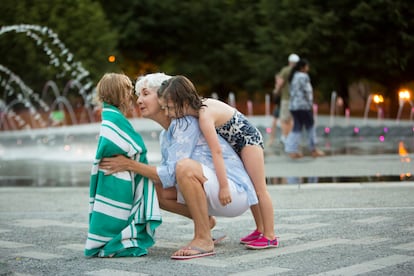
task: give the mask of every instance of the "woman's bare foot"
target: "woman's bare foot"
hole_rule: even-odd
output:
[[[171,258],[179,257],[183,257],[185,256],[191,258],[206,256],[213,255],[214,253],[214,243],[210,240],[209,240],[196,239],[191,241],[188,245],[181,248],[172,254]]]

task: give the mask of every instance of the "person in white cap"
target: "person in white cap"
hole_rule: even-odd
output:
[[[293,119],[291,114],[289,110],[289,99],[290,99],[288,78],[294,65],[298,62],[300,58],[297,54],[293,53],[288,56],[288,65],[284,66],[275,76],[275,87],[273,92],[275,97],[277,95],[281,96],[279,118],[281,126],[281,132],[280,142],[285,143],[288,135],[293,127]],[[272,128],[272,132],[274,131]]]

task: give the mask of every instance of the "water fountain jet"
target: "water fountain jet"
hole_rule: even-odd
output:
[[[332,91],[331,95],[330,110],[330,125],[333,126],[334,124],[334,119],[336,111],[336,105],[337,95],[336,91]]]
[[[62,112],[64,108],[69,114],[72,124],[78,124],[73,107],[68,99],[70,89],[76,88],[83,101],[83,108],[81,116],[86,117],[88,122],[94,122],[93,109],[91,96],[93,93],[94,87],[89,77],[89,72],[83,68],[80,62],[74,61],[73,55],[58,38],[57,34],[50,29],[46,27],[34,25],[20,24],[21,25],[2,26],[0,29],[0,35],[12,32],[21,33],[34,40],[39,47],[42,47],[43,51],[50,59],[49,64],[53,66],[57,69],[56,78],[61,79],[65,77],[70,77],[61,95],[55,82],[51,80],[47,81],[43,89],[41,97],[22,81],[20,77],[6,67],[0,64],[0,87],[4,88],[2,103],[0,106],[0,130],[16,130],[24,128],[42,128],[51,126],[46,122],[56,107]],[[53,108],[46,103],[47,94],[50,90],[53,92],[54,100],[51,104]],[[20,113],[25,110],[29,111],[29,118],[25,118]],[[83,116],[86,110],[87,115]],[[43,114],[47,119],[43,118]]]

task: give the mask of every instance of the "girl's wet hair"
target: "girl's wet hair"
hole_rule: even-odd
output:
[[[130,106],[134,88],[132,83],[128,76],[123,74],[115,73],[106,73],[99,81],[96,88],[98,100],[114,106],[118,108],[122,113],[126,114]]]
[[[184,114],[184,110],[187,103],[193,110],[200,110],[204,106],[203,102],[203,98],[198,94],[196,89],[193,83],[189,79],[182,75],[178,75],[167,80],[163,82],[157,92],[159,99],[162,99],[166,101],[171,101],[174,105],[177,114]]]

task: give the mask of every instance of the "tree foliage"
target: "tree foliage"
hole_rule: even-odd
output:
[[[413,51],[410,49],[414,38],[414,4],[410,1],[399,0],[395,1],[382,0],[350,1],[329,1],[315,0],[311,1],[293,0],[291,1],[274,1],[275,12],[279,11],[278,16],[274,22],[274,26],[282,27],[284,31],[280,42],[292,49],[296,49],[299,54],[306,57],[311,61],[313,78],[318,85],[320,89],[324,90],[326,95],[333,90],[338,90],[345,98],[349,84],[360,79],[368,79],[379,83],[386,87],[385,94],[392,97],[400,85],[413,79]]]
[[[48,1],[36,0],[32,1],[26,0],[19,1],[3,1],[0,19],[1,26],[6,26],[24,24],[44,26],[57,33],[60,39],[74,56],[90,73],[90,78],[95,82],[106,70],[116,70],[115,66],[108,63],[107,57],[112,54],[116,54],[117,38],[116,33],[111,30],[110,25],[99,2],[88,0],[60,0]],[[54,80],[61,88],[71,77],[59,80],[55,67],[51,66],[49,58],[42,48],[36,41],[29,38],[22,33],[9,32],[0,36],[0,52],[2,57],[1,64],[7,67],[22,79],[36,91],[39,91],[48,80]]]
[[[385,88],[383,92],[387,96],[395,99],[395,93],[399,86],[413,79],[414,52],[410,49],[414,39],[414,2],[406,0],[361,0],[335,1],[313,0],[261,0],[257,1],[241,0],[162,0],[73,0],[39,1],[10,1],[3,1],[0,20],[2,25],[17,23],[46,24],[55,30],[80,61],[96,76],[106,70],[114,70],[105,59],[114,49],[117,42],[119,66],[132,78],[142,73],[161,71],[171,74],[183,74],[192,79],[202,94],[207,95],[215,91],[224,99],[230,90],[250,98],[270,92],[274,84],[274,74],[287,63],[287,56],[293,51],[311,62],[311,78],[321,100],[328,100],[332,90],[336,90],[346,101],[349,84],[362,79],[372,81]],[[15,35],[0,39],[0,51],[21,73],[35,80],[38,73],[48,69],[34,65],[45,62],[36,51],[36,47]],[[24,71],[25,64],[37,69]],[[24,66],[19,59],[24,59]]]
[[[386,94],[394,93],[397,85],[411,80],[412,73],[413,53],[410,49],[414,35],[413,17],[414,5],[411,1],[398,0],[334,1],[312,0],[263,0],[255,2],[242,0],[202,0],[198,1],[148,0],[142,1],[129,1],[130,5],[119,5],[118,1],[101,1],[106,10],[116,11],[110,17],[120,33],[120,48],[127,59],[138,60],[143,64],[153,64],[153,66],[135,68],[136,75],[146,70],[159,70],[174,74],[186,74],[191,78],[205,91],[216,91],[227,94],[229,90],[268,93],[272,87],[275,72],[283,66],[289,53],[295,52],[311,61],[311,75],[316,88],[328,99],[332,90],[336,90],[346,99],[349,84],[362,79],[369,79],[379,83],[388,88]]]

